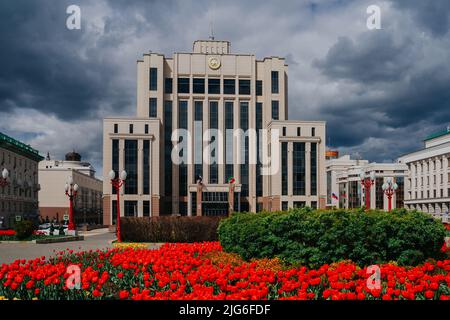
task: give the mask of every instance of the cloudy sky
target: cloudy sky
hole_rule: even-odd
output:
[[[232,51],[238,53],[255,53],[258,58],[274,55],[286,57],[289,67],[289,118],[327,121],[327,143],[345,153],[380,162],[391,161],[404,153],[420,148],[426,135],[446,128],[450,123],[450,1],[446,0],[369,0],[239,1],[198,1],[98,0],[92,1],[66,0],[1,0],[0,5],[0,131],[30,144],[44,154],[49,151],[53,157],[60,158],[68,151],[75,149],[94,164],[100,173],[102,165],[102,118],[106,116],[134,116],[136,100],[136,60],[149,50],[170,55],[175,51],[189,51],[194,40],[207,38],[212,20],[216,39],[231,41]],[[67,30],[66,25],[66,7],[76,3],[81,9],[81,30]],[[381,9],[381,30],[368,30],[366,23],[368,16],[366,10],[369,5],[378,5]]]

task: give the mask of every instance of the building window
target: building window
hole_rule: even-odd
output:
[[[194,162],[195,160],[194,167],[194,183],[196,183],[199,176],[203,177],[203,164],[202,166],[203,142],[202,138],[203,130],[203,101],[194,101],[194,117],[195,121],[194,126]]]
[[[172,130],[172,101],[167,100],[164,104],[164,112],[163,116],[164,126],[164,164],[165,174],[164,179],[165,191],[165,195],[168,196],[172,195],[172,162],[171,158],[172,144],[171,138]]]
[[[299,127],[297,127],[297,136],[301,136],[301,128]]]
[[[384,193],[382,189],[382,186],[384,182],[384,179],[382,178],[376,178],[375,183],[375,190],[376,194],[375,201],[375,205],[376,209],[384,210]]]
[[[282,211],[287,211],[288,209],[288,202],[286,201],[282,201]]]
[[[306,202],[304,201],[294,201],[293,204],[294,208],[302,208],[306,206]]]
[[[137,201],[131,201],[125,200],[124,203],[124,211],[125,209],[124,216],[127,217],[137,217],[137,209],[138,211],[137,205]]]
[[[317,167],[318,169],[317,162],[317,158],[318,160],[317,153],[317,143],[311,143],[310,160],[311,175],[310,178],[311,180],[310,185],[311,195],[317,195]]]
[[[137,194],[138,177],[137,174],[137,165],[138,153],[137,140],[125,140],[125,151],[124,149],[125,156],[125,170],[127,173],[127,179],[125,185],[125,194]]]
[[[282,136],[286,136],[286,127],[282,127]]]
[[[278,71],[272,71],[271,74],[271,81],[272,87],[271,85],[272,91],[272,93],[275,94],[279,93],[279,75]]]
[[[143,216],[145,217],[149,217],[150,215],[150,201],[148,201],[144,200],[143,203]]]
[[[242,187],[241,188],[241,197],[248,197],[249,193],[249,168],[248,164],[249,154],[249,139],[248,135],[245,135],[244,140],[244,163],[240,165],[240,171],[241,171],[240,175]],[[243,102],[243,100],[240,104],[240,127],[245,133],[248,129],[249,123],[249,113],[248,102]]]
[[[261,174],[261,168],[260,145],[261,143],[260,130],[262,130],[263,124],[263,110],[262,103],[256,103],[256,117],[255,121],[256,127],[256,139],[257,137],[256,146],[256,150],[257,154],[256,155],[257,159],[256,170],[256,196],[260,198],[263,194],[263,178]]]
[[[246,80],[240,79],[239,82],[239,94],[242,95],[250,95],[250,80]]]
[[[213,184],[217,184],[218,182],[218,174],[217,153],[215,147],[211,150],[211,162],[209,172],[209,183]],[[218,102],[216,101],[211,101],[210,103],[209,114],[209,128],[212,129],[218,129]],[[212,136],[211,139],[211,145],[213,145],[213,143],[217,138],[217,136]]]
[[[157,89],[157,68],[150,68],[149,79],[149,90],[154,91],[158,90]]]
[[[165,78],[164,89],[165,94],[171,94],[173,90],[172,87],[173,89],[173,79],[171,78]]]
[[[129,124],[129,133],[132,134],[134,133],[134,128],[133,124]]]
[[[234,127],[234,105],[233,101],[225,101],[225,151],[226,161],[225,168],[224,183],[228,183],[230,178],[234,177],[233,152],[233,140],[232,131]],[[231,133],[229,137],[227,135],[227,131]]]
[[[208,93],[211,94],[220,94],[220,79],[216,78],[211,78],[209,79],[208,80]]]
[[[395,180],[398,186],[398,188],[396,192],[396,208],[403,208],[404,206],[404,192],[405,188],[404,183],[404,177],[396,177]]]
[[[263,94],[263,81],[261,80],[256,80],[256,86],[255,90],[256,92],[256,96],[262,96]]]
[[[275,120],[279,120],[279,102],[280,101],[274,100],[272,102],[272,119]]]
[[[114,133],[117,134],[118,132],[118,124],[114,124]]]
[[[143,143],[143,194],[147,194],[146,195],[150,194],[150,141],[148,140],[144,140]]]
[[[294,142],[293,145],[293,195],[305,195],[305,143],[301,142]]]
[[[190,93],[190,87],[189,89],[190,83],[190,79],[188,78],[178,78],[178,93]]]
[[[183,162],[179,165],[179,196],[187,196],[187,164]],[[178,109],[179,119],[178,127],[181,129],[186,129],[187,131],[188,113],[188,105],[187,101],[179,101],[179,107]]]
[[[156,118],[157,116],[157,98],[150,98],[149,101],[149,117],[152,118]]]
[[[145,124],[145,134],[148,134],[149,132],[149,125],[147,124]]]
[[[236,93],[235,86],[235,79],[224,79],[224,94],[230,94],[234,95]]]
[[[112,141],[112,169],[116,174],[116,178],[120,175],[118,174],[119,170],[119,140],[115,139],[113,140]],[[112,194],[116,194],[116,190],[113,186],[112,189]]]
[[[288,143],[287,142],[283,142],[282,141],[281,146],[282,170],[282,195],[287,195],[288,193],[288,147]]]
[[[203,78],[194,78],[193,81],[193,93],[200,94],[204,94],[205,92],[205,79]]]

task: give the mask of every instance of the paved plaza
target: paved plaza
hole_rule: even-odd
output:
[[[0,265],[3,263],[10,263],[17,259],[32,259],[43,256],[48,257],[53,256],[55,252],[63,250],[67,248],[76,252],[81,251],[101,249],[107,249],[112,247],[111,241],[115,239],[115,234],[107,231],[109,229],[99,229],[86,232],[82,232],[79,234],[84,236],[84,241],[78,241],[47,244],[21,243],[0,243]]]

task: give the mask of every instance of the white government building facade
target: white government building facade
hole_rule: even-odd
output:
[[[401,156],[398,161],[408,167],[410,173],[405,183],[405,207],[409,209],[415,209],[438,216],[448,213],[450,206],[450,127],[445,130],[427,137],[424,141],[424,148],[420,150]]]
[[[228,211],[228,194],[233,195],[235,210],[245,211],[276,210],[297,206],[325,207],[326,190],[325,171],[325,123],[321,121],[306,121],[288,120],[288,67],[284,58],[270,56],[260,60],[252,54],[239,54],[231,53],[229,41],[199,40],[194,42],[192,52],[176,53],[169,57],[156,53],[144,54],[143,59],[137,62],[137,103],[136,116],[131,118],[104,118],[103,140],[104,178],[112,169],[117,173],[125,169],[129,175],[121,192],[121,214],[127,216],[152,216],[176,214],[187,215],[226,215]],[[223,141],[225,151],[213,157],[223,157],[222,161],[174,164],[171,159],[173,144],[170,137],[175,129],[185,129],[191,133],[191,159],[200,156],[209,143],[196,139],[209,129],[217,129],[221,131],[241,129],[245,131],[252,129],[267,129],[273,134],[274,130],[279,130],[279,155],[280,171],[272,175],[261,175],[262,163],[249,163],[253,150],[249,145],[249,139],[244,140],[246,163],[227,162],[224,157],[231,154],[236,161],[237,149],[235,141]],[[115,222],[116,195],[108,178],[103,183],[105,224],[111,224]],[[229,181],[232,176],[235,180],[232,191]],[[255,147],[257,153],[261,145],[259,139]],[[227,139],[225,135],[217,139]]]

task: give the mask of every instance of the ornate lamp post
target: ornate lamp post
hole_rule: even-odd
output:
[[[71,234],[75,234],[76,232],[73,214],[73,204],[74,200],[76,197],[79,187],[77,184],[74,184],[73,178],[69,177],[67,182],[65,186],[65,193],[67,197],[68,195],[69,201],[69,216],[68,233]]]
[[[388,177],[386,183],[384,183],[382,187],[383,191],[386,195],[388,198],[388,211],[391,211],[392,207],[392,198],[398,188],[398,186],[394,181],[394,184],[391,177]]]
[[[370,208],[370,192],[371,188],[374,184],[375,178],[375,174],[373,171],[371,172],[369,177],[366,177],[366,175],[364,171],[363,170],[360,174],[361,185],[364,187],[365,192],[366,210],[369,210]]]
[[[5,168],[4,168],[1,175],[0,182],[0,187],[4,187],[9,185],[8,176],[9,178],[9,171]]]
[[[116,190],[117,198],[117,219],[116,223],[117,227],[116,226],[117,240],[118,242],[122,242],[121,241],[120,218],[120,189],[123,185],[125,182],[127,176],[127,172],[124,170],[121,172],[120,177],[116,178],[115,170],[111,170],[109,173],[109,178],[111,179],[111,183]]]

